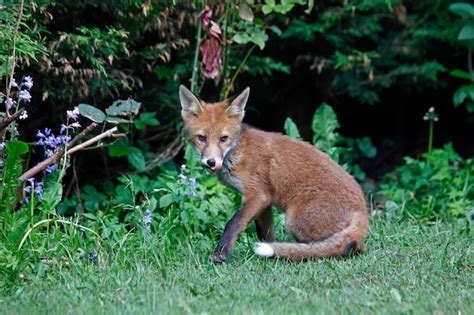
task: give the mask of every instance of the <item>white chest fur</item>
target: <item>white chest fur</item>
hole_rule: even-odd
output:
[[[229,154],[225,157],[223,167],[219,173],[219,177],[222,182],[227,185],[235,189],[241,193],[244,191],[244,187],[242,181],[232,173],[235,166],[239,162],[239,157],[233,152],[229,152]]]

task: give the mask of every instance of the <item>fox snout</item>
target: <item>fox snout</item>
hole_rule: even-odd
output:
[[[202,162],[211,172],[215,172],[221,169],[223,165],[223,162],[222,158],[217,158],[211,157],[209,158],[204,158],[203,157]]]

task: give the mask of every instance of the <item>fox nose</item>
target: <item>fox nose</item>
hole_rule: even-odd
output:
[[[215,159],[211,158],[212,159],[208,159],[206,162],[207,165],[212,168],[216,165],[216,163]]]

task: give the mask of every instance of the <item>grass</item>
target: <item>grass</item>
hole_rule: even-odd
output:
[[[370,234],[367,240],[368,253],[347,259],[333,259],[294,263],[284,261],[259,259],[251,253],[251,242],[239,241],[234,253],[226,264],[214,265],[210,261],[211,248],[206,244],[192,243],[181,246],[177,254],[167,255],[157,247],[138,250],[121,249],[109,255],[106,266],[79,263],[73,266],[39,268],[39,276],[29,280],[0,297],[0,314],[58,314],[71,313],[94,314],[149,314],[164,313],[253,314],[257,313],[280,314],[403,314],[407,313],[418,314],[434,313],[441,314],[474,314],[474,252],[472,231],[467,231],[465,225],[454,223],[437,223],[430,226],[420,226],[409,223],[398,223],[379,218],[373,218]]]

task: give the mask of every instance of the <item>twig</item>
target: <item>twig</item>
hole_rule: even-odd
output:
[[[237,77],[243,68],[253,51],[256,47],[255,43],[249,50],[244,58],[236,71],[233,76],[224,94],[224,99],[227,99],[228,96],[231,91],[232,91],[233,87],[234,84]]]
[[[20,5],[19,13],[17,22],[14,34],[13,35],[13,42],[12,61],[10,79],[8,83],[6,94],[6,99],[7,97],[7,100],[10,95],[12,82],[14,75],[16,63],[16,46],[17,36],[23,13],[24,4],[24,0],[21,0]],[[9,112],[10,111],[6,110],[7,117],[9,116]],[[0,130],[2,130],[1,127]]]
[[[159,164],[168,161],[176,156],[183,147],[184,145],[184,141],[183,143],[182,138],[184,134],[184,130],[182,129],[176,136],[171,143],[167,145],[165,149],[154,159],[153,160],[148,162],[146,169],[148,171],[152,169],[158,165]]]
[[[117,131],[119,127],[114,127],[94,137],[89,140],[82,143],[68,150],[67,155],[73,154],[74,153],[88,146],[105,138],[112,137],[113,137],[113,132]]]
[[[65,151],[64,148],[60,148],[50,157],[39,163],[35,166],[24,173],[19,177],[19,180],[24,181],[32,177],[45,169],[50,165],[55,163],[58,160],[63,157]],[[67,144],[69,146],[73,146],[88,133],[98,126],[96,123],[92,123],[87,127]],[[70,154],[70,149],[67,153]]]
[[[24,108],[20,108],[19,110],[12,115],[7,116],[7,117],[0,122],[0,135],[5,128],[6,128],[22,114],[24,110]],[[8,114],[8,109],[7,112]]]

